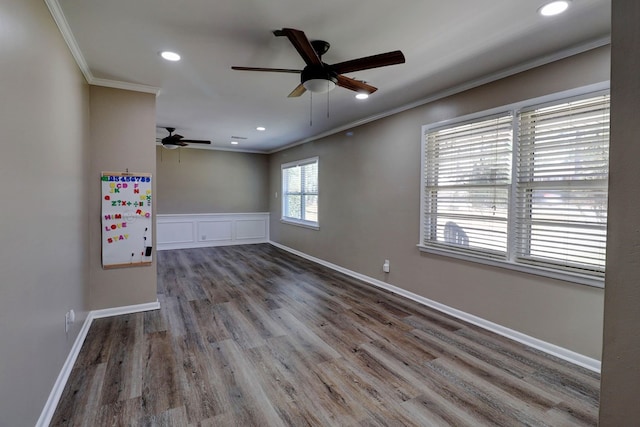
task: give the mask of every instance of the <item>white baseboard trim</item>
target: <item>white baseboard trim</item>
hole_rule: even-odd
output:
[[[160,309],[160,304],[158,300],[154,302],[111,308],[105,309],[95,310],[91,312],[92,316],[92,319],[95,319],[120,315],[129,314],[148,311]]]
[[[92,320],[91,311],[87,316],[79,333],[76,338],[72,347],[51,391],[46,403],[36,424],[36,427],[44,427],[49,426],[52,418],[70,374],[89,330]]]
[[[315,257],[270,240],[269,244],[296,255],[367,283],[394,293],[462,320],[549,354],[600,374],[602,362],[573,351],[519,332],[479,317],[429,299],[401,288]]]
[[[156,302],[90,311],[87,316],[78,334],[52,389],[35,427],[45,427],[49,426],[69,377],[93,321],[95,319],[118,315],[134,313],[160,309],[160,304],[157,300]]]

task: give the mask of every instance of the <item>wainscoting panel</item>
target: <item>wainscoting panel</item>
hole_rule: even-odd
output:
[[[194,223],[190,221],[175,221],[171,222],[163,223],[162,230],[162,242],[168,244],[178,244],[191,242],[195,240],[194,227]],[[160,230],[157,230],[157,238],[160,239]]]
[[[253,239],[262,238],[266,235],[266,228],[268,225],[268,221],[251,219],[241,219],[236,221],[236,240],[249,240]]]
[[[269,241],[269,213],[235,213],[231,214],[160,214],[156,215],[157,245],[157,250],[164,250],[256,243],[265,243]]]
[[[199,241],[203,242],[212,241],[228,241],[233,240],[233,232],[234,220],[207,220],[197,222]]]

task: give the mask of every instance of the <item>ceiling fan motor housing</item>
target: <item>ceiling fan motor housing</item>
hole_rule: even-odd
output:
[[[332,82],[336,84],[338,80],[337,77],[337,73],[331,70],[327,64],[323,63],[321,66],[315,65],[309,65],[304,68],[301,73],[301,83],[305,83],[306,81],[319,79],[320,80],[327,80]]]

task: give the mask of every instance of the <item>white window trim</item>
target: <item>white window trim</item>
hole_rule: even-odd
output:
[[[319,177],[319,168],[320,168],[318,155],[317,157],[308,158],[282,164],[281,165],[280,181],[281,197],[281,215],[280,222],[282,223],[301,227],[316,230],[320,230],[319,221],[315,222],[294,218],[284,216],[285,209],[284,205],[286,200],[283,188],[282,172],[286,169],[294,167],[304,166],[308,164],[316,163],[318,170],[318,199],[320,194]]]
[[[307,228],[315,230],[319,230],[320,228],[318,224],[310,221],[299,220],[291,218],[285,217],[280,218],[281,223],[293,225],[305,228]]]
[[[514,230],[515,222],[516,185],[512,185],[509,204],[509,210],[507,252],[509,259],[495,259],[463,253],[457,251],[423,245],[425,237],[423,222],[426,214],[425,209],[425,143],[426,145],[425,134],[438,128],[453,126],[495,115],[509,112],[513,113],[514,127],[514,138],[518,130],[518,114],[522,109],[534,107],[541,107],[561,101],[566,102],[576,99],[601,95],[609,92],[610,83],[609,81],[556,93],[466,115],[422,126],[420,145],[421,149],[420,198],[420,240],[417,246],[420,251],[424,253],[450,257],[458,259],[527,273],[599,288],[604,288],[604,279],[597,278],[572,272],[514,262],[515,253],[512,249],[516,243]],[[516,165],[517,150],[513,149],[513,165]]]

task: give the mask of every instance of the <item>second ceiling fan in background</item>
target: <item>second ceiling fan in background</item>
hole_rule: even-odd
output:
[[[163,138],[157,138],[157,142],[161,142],[161,143],[165,148],[174,149],[180,147],[184,147],[190,145],[187,143],[206,144],[211,144],[211,141],[207,140],[202,140],[186,139],[181,135],[172,133],[176,130],[174,127],[164,127],[169,133],[169,135]]]

